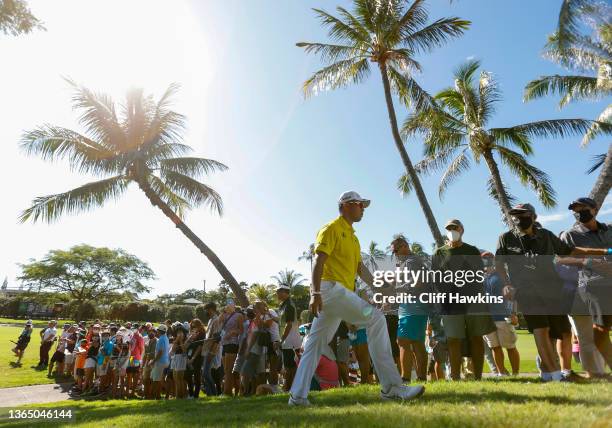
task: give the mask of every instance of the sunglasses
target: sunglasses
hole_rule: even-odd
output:
[[[347,204],[354,205],[360,208],[365,208],[365,204],[362,202],[354,201],[350,201],[352,202],[347,202]]]

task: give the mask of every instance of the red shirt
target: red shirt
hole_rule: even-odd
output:
[[[142,360],[142,355],[144,351],[144,339],[139,332],[135,332],[132,338],[131,345],[131,354],[134,360]]]

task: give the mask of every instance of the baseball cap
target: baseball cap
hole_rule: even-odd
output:
[[[157,328],[157,330],[165,332],[167,332],[167,326],[164,324],[160,324]]]
[[[344,203],[350,202],[354,201],[363,203],[365,208],[369,206],[371,201],[367,199],[361,197],[357,192],[353,191],[349,191],[342,193],[339,198],[338,203],[340,205]]]
[[[284,290],[284,291],[288,291],[288,292],[290,291],[290,287],[288,285],[284,284],[280,284],[277,288],[277,291]]]
[[[528,212],[533,213],[531,214],[536,215],[535,209],[531,204],[527,203],[520,203],[516,205],[509,211],[509,215],[522,214]]]
[[[460,220],[456,219],[451,219],[447,221],[445,225],[445,229],[446,229],[450,226],[454,226],[461,227],[463,230],[464,228],[464,227]]]
[[[31,319],[30,319],[26,321],[25,325],[27,326],[31,326],[33,323]]]
[[[568,207],[569,210],[573,210],[576,205],[585,205],[596,209],[598,208],[597,204],[593,199],[586,197],[582,197],[575,199]]]

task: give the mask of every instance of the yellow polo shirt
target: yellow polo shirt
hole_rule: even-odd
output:
[[[339,282],[349,290],[354,291],[358,266],[361,259],[360,245],[353,228],[342,216],[340,216],[324,226],[319,231],[316,238],[315,252],[322,252],[329,256],[324,265],[322,280],[334,281]]]

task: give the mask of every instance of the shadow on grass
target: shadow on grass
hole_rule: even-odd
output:
[[[76,423],[88,423],[100,426],[161,426],[169,424],[173,426],[244,426],[263,425],[298,426],[395,426],[399,425],[444,427],[467,426],[490,426],[495,420],[492,408],[501,411],[508,405],[543,404],[555,406],[537,414],[522,413],[519,417],[524,425],[550,416],[568,418],[572,413],[571,421],[577,425],[581,418],[571,412],[576,411],[578,406],[585,412],[606,407],[610,401],[603,399],[572,399],[561,395],[549,394],[538,394],[528,395],[503,391],[466,392],[462,391],[438,391],[425,395],[418,401],[399,405],[381,401],[373,388],[353,388],[341,391],[312,394],[313,408],[288,408],[286,394],[262,397],[201,399],[196,401],[179,400],[126,402],[122,401],[62,403],[62,407],[71,407],[75,409]],[[29,427],[33,425],[32,420],[13,423],[16,427]],[[54,423],[44,422],[38,426],[52,426]],[[110,420],[126,416],[130,419]]]

